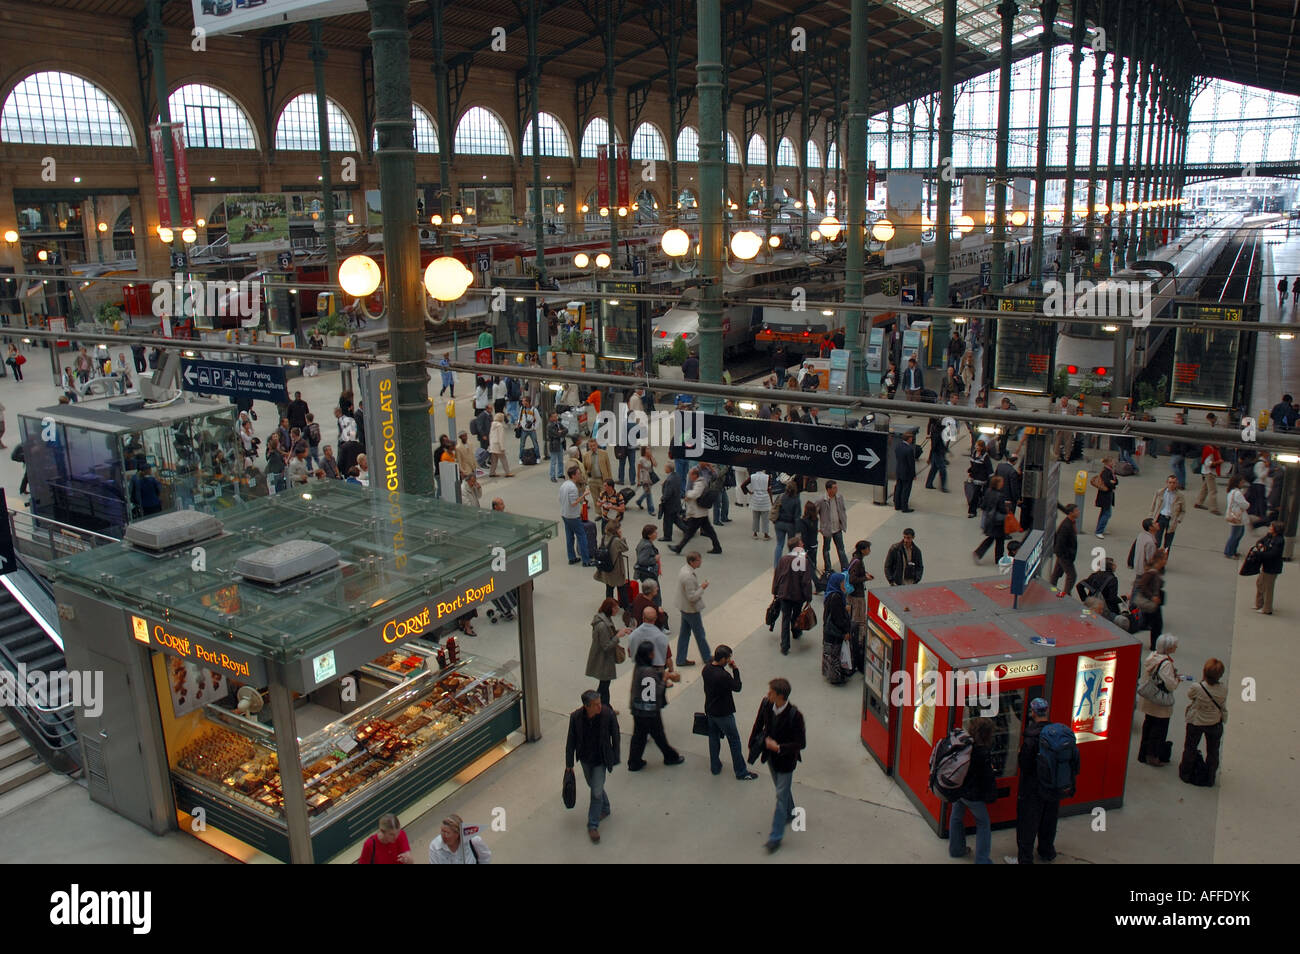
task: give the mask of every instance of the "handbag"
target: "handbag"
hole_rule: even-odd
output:
[[[652,468],[651,468],[649,472],[650,476],[650,485],[652,486],[656,484],[661,480],[657,472]]]
[[[708,721],[708,716],[702,712],[695,712],[693,718],[692,733],[698,735],[706,736],[709,734]]]
[[[1159,663],[1151,676],[1140,684],[1137,689],[1137,694],[1156,705],[1163,706],[1172,706],[1174,702],[1174,696],[1173,692],[1164,688],[1163,680],[1159,676],[1160,667],[1164,663]],[[1167,660],[1167,656],[1162,658]]]
[[[1242,563],[1239,575],[1244,576],[1257,576],[1261,571],[1262,559],[1262,555],[1259,550],[1252,548],[1246,555]]]
[[[576,801],[576,780],[574,771],[571,767],[565,769],[562,784],[562,800],[565,808],[570,809],[574,808]]]
[[[616,643],[615,654],[616,663],[620,664],[626,662],[627,656],[627,651],[625,646],[621,643]]]
[[[1023,529],[1014,513],[1007,513],[1004,518],[1003,527],[1005,535],[1010,535],[1020,533]]]
[[[781,608],[779,598],[774,598],[768,607],[765,613],[765,623],[771,631],[780,615]]]
[[[804,632],[812,630],[817,625],[817,617],[810,601],[804,607],[799,614],[795,623],[796,628]]]
[[[968,480],[964,484],[964,491],[966,500],[968,505],[974,503],[976,494],[976,486],[973,482]]]
[[[522,438],[523,430],[522,426],[516,426],[514,429],[514,435],[516,439]]]
[[[1106,484],[1099,473],[1092,476],[1089,481],[1090,485],[1099,490],[1104,491],[1107,489]]]

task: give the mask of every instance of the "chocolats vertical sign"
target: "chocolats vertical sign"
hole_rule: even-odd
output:
[[[388,502],[389,519],[397,569],[405,567],[406,559],[402,511],[399,494],[403,491],[400,473],[400,438],[397,414],[397,383],[395,366],[391,364],[376,364],[362,371],[368,457],[372,489],[385,497]]]
[[[743,467],[751,471],[761,468],[769,472],[814,476],[881,486],[886,484],[886,458],[888,434],[884,432],[774,422],[706,414],[703,421],[703,451],[700,456],[704,461]]]

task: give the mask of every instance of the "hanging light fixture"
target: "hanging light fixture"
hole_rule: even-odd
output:
[[[602,206],[599,210],[600,216],[604,217],[608,217],[609,213],[608,207]]]
[[[835,241],[842,227],[839,222],[833,215],[828,215],[823,218],[819,224],[819,231],[829,241]]]
[[[732,235],[730,245],[732,253],[738,258],[744,260],[751,260],[757,255],[762,245],[762,240],[755,232],[748,230],[741,230]]]
[[[13,229],[7,229],[4,234],[4,239],[6,243],[12,244],[17,242],[19,237],[18,232]]]
[[[372,294],[378,287],[381,280],[381,272],[376,262],[367,255],[357,254],[346,259],[339,265],[339,282],[346,293],[357,298],[365,298]]]
[[[781,239],[779,235],[773,235],[768,238],[768,243],[771,248],[775,249],[779,247],[781,243]]]
[[[573,261],[576,268],[583,269],[588,267],[590,263],[590,258],[586,253],[580,252],[575,255]]]
[[[196,221],[197,227],[202,228],[206,226],[206,220],[200,217]],[[349,216],[349,221],[351,221],[351,216]]]
[[[424,286],[432,297],[441,302],[452,302],[461,298],[474,279],[474,275],[466,266],[453,256],[443,256],[433,260],[426,269],[424,275]]]
[[[963,235],[971,232],[975,225],[973,217],[967,214],[963,214],[954,221],[957,228]]]
[[[895,236],[895,228],[890,220],[883,218],[876,221],[872,228],[872,236],[879,242],[888,242]]]
[[[1023,210],[1014,210],[1010,216],[1010,222],[1015,227],[1020,227],[1025,225],[1027,221],[1027,213]]]
[[[809,234],[809,239],[813,242],[817,242],[821,240],[822,236],[819,230],[813,229]]]
[[[97,228],[100,233],[104,233],[108,230],[108,226],[106,222],[98,222]]]
[[[171,244],[174,239],[174,235],[173,230],[165,226],[160,225],[157,231],[160,241],[164,244]]]
[[[556,208],[556,214],[564,214],[565,210],[565,206],[564,203],[557,203]]]
[[[186,244],[194,244],[197,239],[197,233],[195,229],[191,228],[185,228],[181,234],[182,241]]]
[[[678,258],[687,254],[690,246],[690,237],[687,232],[679,228],[673,228],[665,232],[661,240],[661,246],[664,252],[671,257]]]
[[[602,252],[596,256],[595,261],[596,266],[601,269],[608,269],[611,264],[611,259],[608,253]]]

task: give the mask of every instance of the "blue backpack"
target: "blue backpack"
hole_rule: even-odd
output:
[[[1067,798],[1075,794],[1075,782],[1079,766],[1079,756],[1075,735],[1069,727],[1060,723],[1051,723],[1043,726],[1039,738],[1037,765],[1037,775],[1041,796],[1046,799],[1058,799]]]

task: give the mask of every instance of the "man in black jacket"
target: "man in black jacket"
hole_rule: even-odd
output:
[[[757,779],[757,774],[749,771],[746,765],[735,720],[734,694],[742,689],[741,678],[730,647],[721,644],[715,649],[712,661],[703,669],[702,678],[705,695],[704,712],[708,721],[710,767],[713,775],[721,775],[722,765],[720,757],[721,738],[725,736],[729,745],[736,779],[743,781]]]
[[[307,415],[309,411],[309,406],[302,398],[301,391],[295,391],[293,400],[288,404],[286,412],[291,428],[295,427],[305,433],[307,429]]]
[[[923,574],[922,552],[914,543],[915,531],[911,528],[905,528],[902,540],[892,545],[887,554],[884,569],[887,581],[892,585],[901,585],[921,582]]]
[[[894,444],[895,470],[896,481],[894,496],[894,508],[906,514],[914,511],[909,505],[911,487],[916,475],[916,450],[914,442],[915,438],[911,432],[905,432],[901,439]]]
[[[1104,603],[1107,611],[1113,616],[1118,616],[1121,612],[1118,589],[1118,581],[1115,572],[1117,565],[1113,558],[1106,558],[1104,569],[1094,572],[1079,583],[1076,589],[1081,600],[1085,601],[1092,596],[1100,598]]]
[[[1057,526],[1054,538],[1055,563],[1050,578],[1051,585],[1055,587],[1063,574],[1065,578],[1057,593],[1057,597],[1064,597],[1073,590],[1077,576],[1075,565],[1077,554],[1077,523],[1080,513],[1079,507],[1073,503],[1060,508],[1066,517]]]
[[[683,490],[680,476],[671,461],[664,468],[665,477],[661,493],[660,507],[663,531],[662,539],[664,543],[671,544],[674,525],[685,531],[686,527],[681,515],[683,511]]]
[[[570,714],[566,750],[566,769],[572,769],[576,755],[590,790],[590,798],[587,823],[590,840],[599,844],[600,838],[598,828],[601,820],[611,814],[610,803],[605,790],[606,775],[620,762],[620,733],[616,713],[611,707],[603,705],[598,690],[588,690],[581,693],[582,706]]]
[[[1046,699],[1038,697],[1031,701],[1029,708],[1030,717],[1025,725],[1018,757],[1017,836],[1018,857],[1005,856],[1004,861],[1009,864],[1032,864],[1034,860],[1034,842],[1037,837],[1039,859],[1045,862],[1052,862],[1057,855],[1054,847],[1059,809],[1059,799],[1046,797],[1038,782],[1038,757],[1041,730],[1048,722],[1048,705]]]
[[[776,791],[776,803],[771,834],[764,847],[771,854],[780,848],[786,824],[791,823],[794,807],[792,792],[793,775],[806,744],[805,722],[801,712],[787,701],[792,688],[785,678],[771,679],[766,697],[760,705],[748,743],[750,763],[758,759],[768,764]]]

